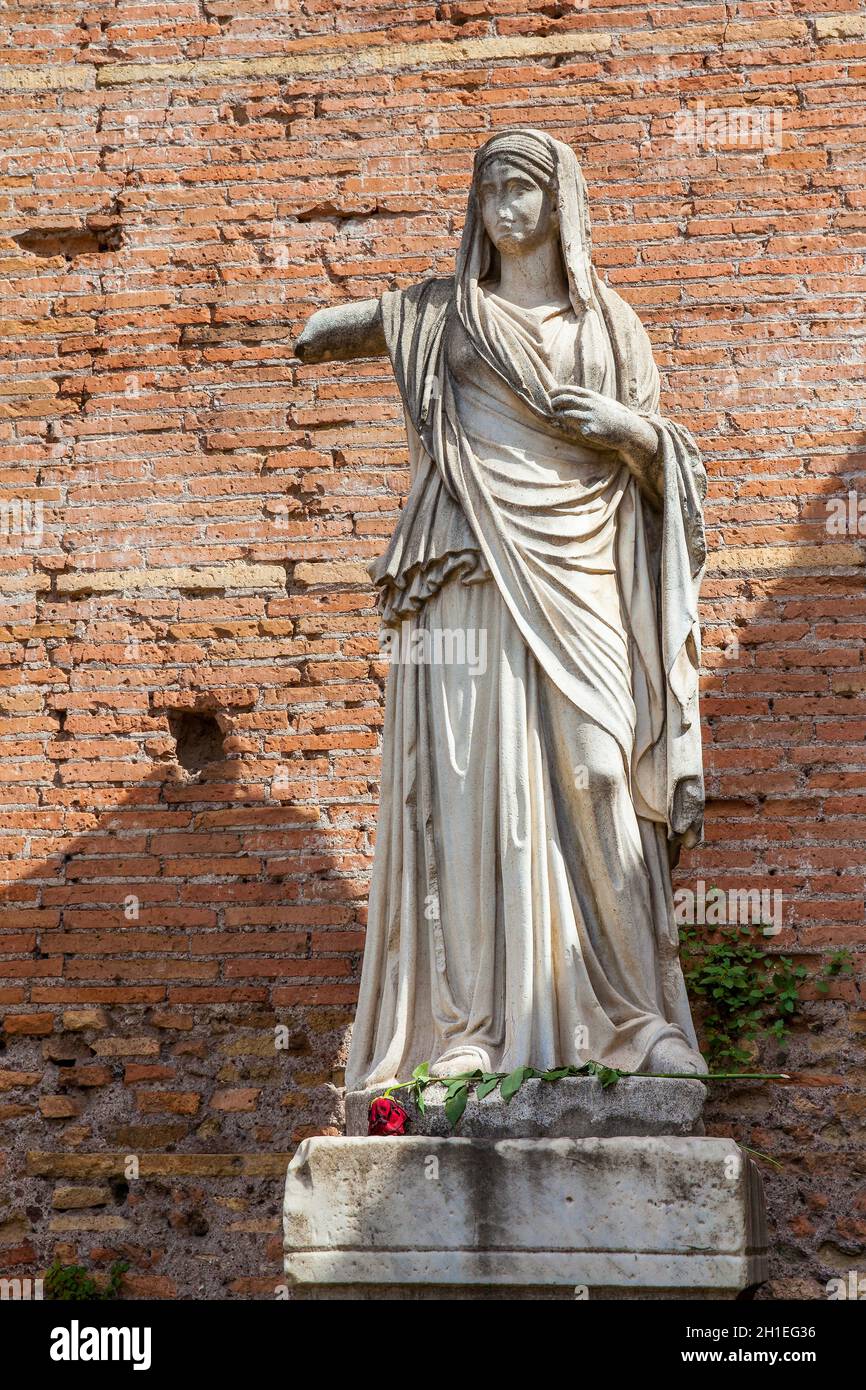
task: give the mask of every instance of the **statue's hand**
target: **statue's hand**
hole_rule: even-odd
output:
[[[682,848],[690,849],[699,844],[703,837],[704,799],[703,783],[698,777],[688,776],[679,780],[674,788],[671,812],[671,836],[668,842],[668,849],[671,868],[676,866]]]
[[[654,506],[660,505],[660,483],[658,469],[658,454],[659,438],[655,428],[646,418],[615,400],[585,387],[563,386],[554,388],[550,396],[555,418],[574,438],[593,448],[612,451],[626,464]]]
[[[617,451],[630,450],[640,441],[647,442],[642,426],[651,427],[631,410],[614,399],[587,388],[576,386],[564,386],[553,389],[550,397],[556,420],[572,434],[592,447]]]

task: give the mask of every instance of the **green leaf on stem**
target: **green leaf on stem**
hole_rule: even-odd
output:
[[[618,1070],[591,1060],[586,1063],[586,1069],[588,1074],[596,1077],[599,1081],[603,1089],[607,1089],[620,1080],[622,1073]]]
[[[528,1066],[520,1066],[510,1073],[501,1083],[500,1092],[504,1101],[509,1102],[526,1080],[535,1075],[534,1069]]]
[[[557,1081],[578,1074],[578,1069],[569,1066],[546,1071],[540,1074],[541,1079],[550,1082]]]
[[[465,1110],[468,1098],[469,1090],[468,1084],[464,1082],[455,1088],[450,1087],[444,1103],[445,1113],[452,1128],[456,1127]]]

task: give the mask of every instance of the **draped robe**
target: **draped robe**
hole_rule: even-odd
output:
[[[387,552],[371,568],[387,630],[400,633],[387,683],[382,789],[361,992],[345,1079],[350,1090],[407,1077],[415,1066],[472,1045],[487,1053],[493,1070],[578,1064],[590,1058],[636,1072],[660,1039],[673,1036],[696,1046],[678,955],[670,889],[669,844],[698,831],[676,823],[674,790],[685,784],[693,807],[703,788],[697,700],[697,596],[705,556],[701,513],[704,472],[689,432],[658,415],[659,383],[648,340],[634,312],[589,269],[589,292],[564,307],[523,311],[497,297],[473,255],[463,255],[456,280],[436,278],[381,298],[385,338],[404,406],[412,470],[411,491]],[[555,421],[550,390],[569,381],[609,395],[651,420],[658,435],[661,509],[651,506],[619,456],[574,442]],[[449,656],[440,634],[483,634],[484,661]],[[420,637],[429,638],[423,663],[406,658]]]

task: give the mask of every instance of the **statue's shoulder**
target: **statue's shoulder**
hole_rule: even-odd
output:
[[[449,303],[454,296],[455,282],[455,277],[452,275],[443,277],[432,277],[420,282],[418,287],[428,294],[434,303]]]
[[[429,277],[413,284],[402,290],[388,291],[382,298],[390,297],[413,308],[416,312],[425,309],[446,308],[454,298],[454,276],[446,277]]]
[[[386,291],[381,297],[383,329],[393,364],[402,359],[407,370],[411,370],[408,364],[420,356],[426,360],[441,337],[441,332],[454,298],[454,277],[431,277],[401,290]]]
[[[605,283],[600,276],[595,275],[595,288],[601,299],[609,321],[624,338],[633,340],[643,348],[650,349],[650,341],[645,328],[637,312],[620,294]]]
[[[398,385],[411,418],[420,429],[427,378],[433,367],[442,342],[443,332],[454,297],[454,277],[429,277],[404,289],[385,292],[381,297],[382,323],[386,344]]]
[[[655,411],[658,407],[660,379],[649,336],[637,313],[625,299],[607,285],[593,272],[595,290],[602,309],[616,362],[619,400],[640,411]]]

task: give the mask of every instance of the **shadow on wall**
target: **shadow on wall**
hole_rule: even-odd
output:
[[[355,804],[351,831],[333,825],[311,794],[317,777],[328,778],[326,760],[293,759],[276,785],[229,752],[237,716],[200,705],[151,712],[153,759],[139,764],[99,762],[105,779],[143,771],[137,785],[76,784],[95,775],[61,762],[43,809],[16,816],[14,875],[0,893],[0,1073],[0,1117],[5,1155],[0,1213],[0,1275],[40,1274],[55,1256],[101,1268],[120,1258],[132,1264],[126,1288],[139,1296],[272,1296],[280,1269],[279,1214],[287,1155],[308,1134],[338,1132],[344,1056],[360,961],[365,885],[331,842],[363,856],[376,805],[371,801],[361,829]]]

